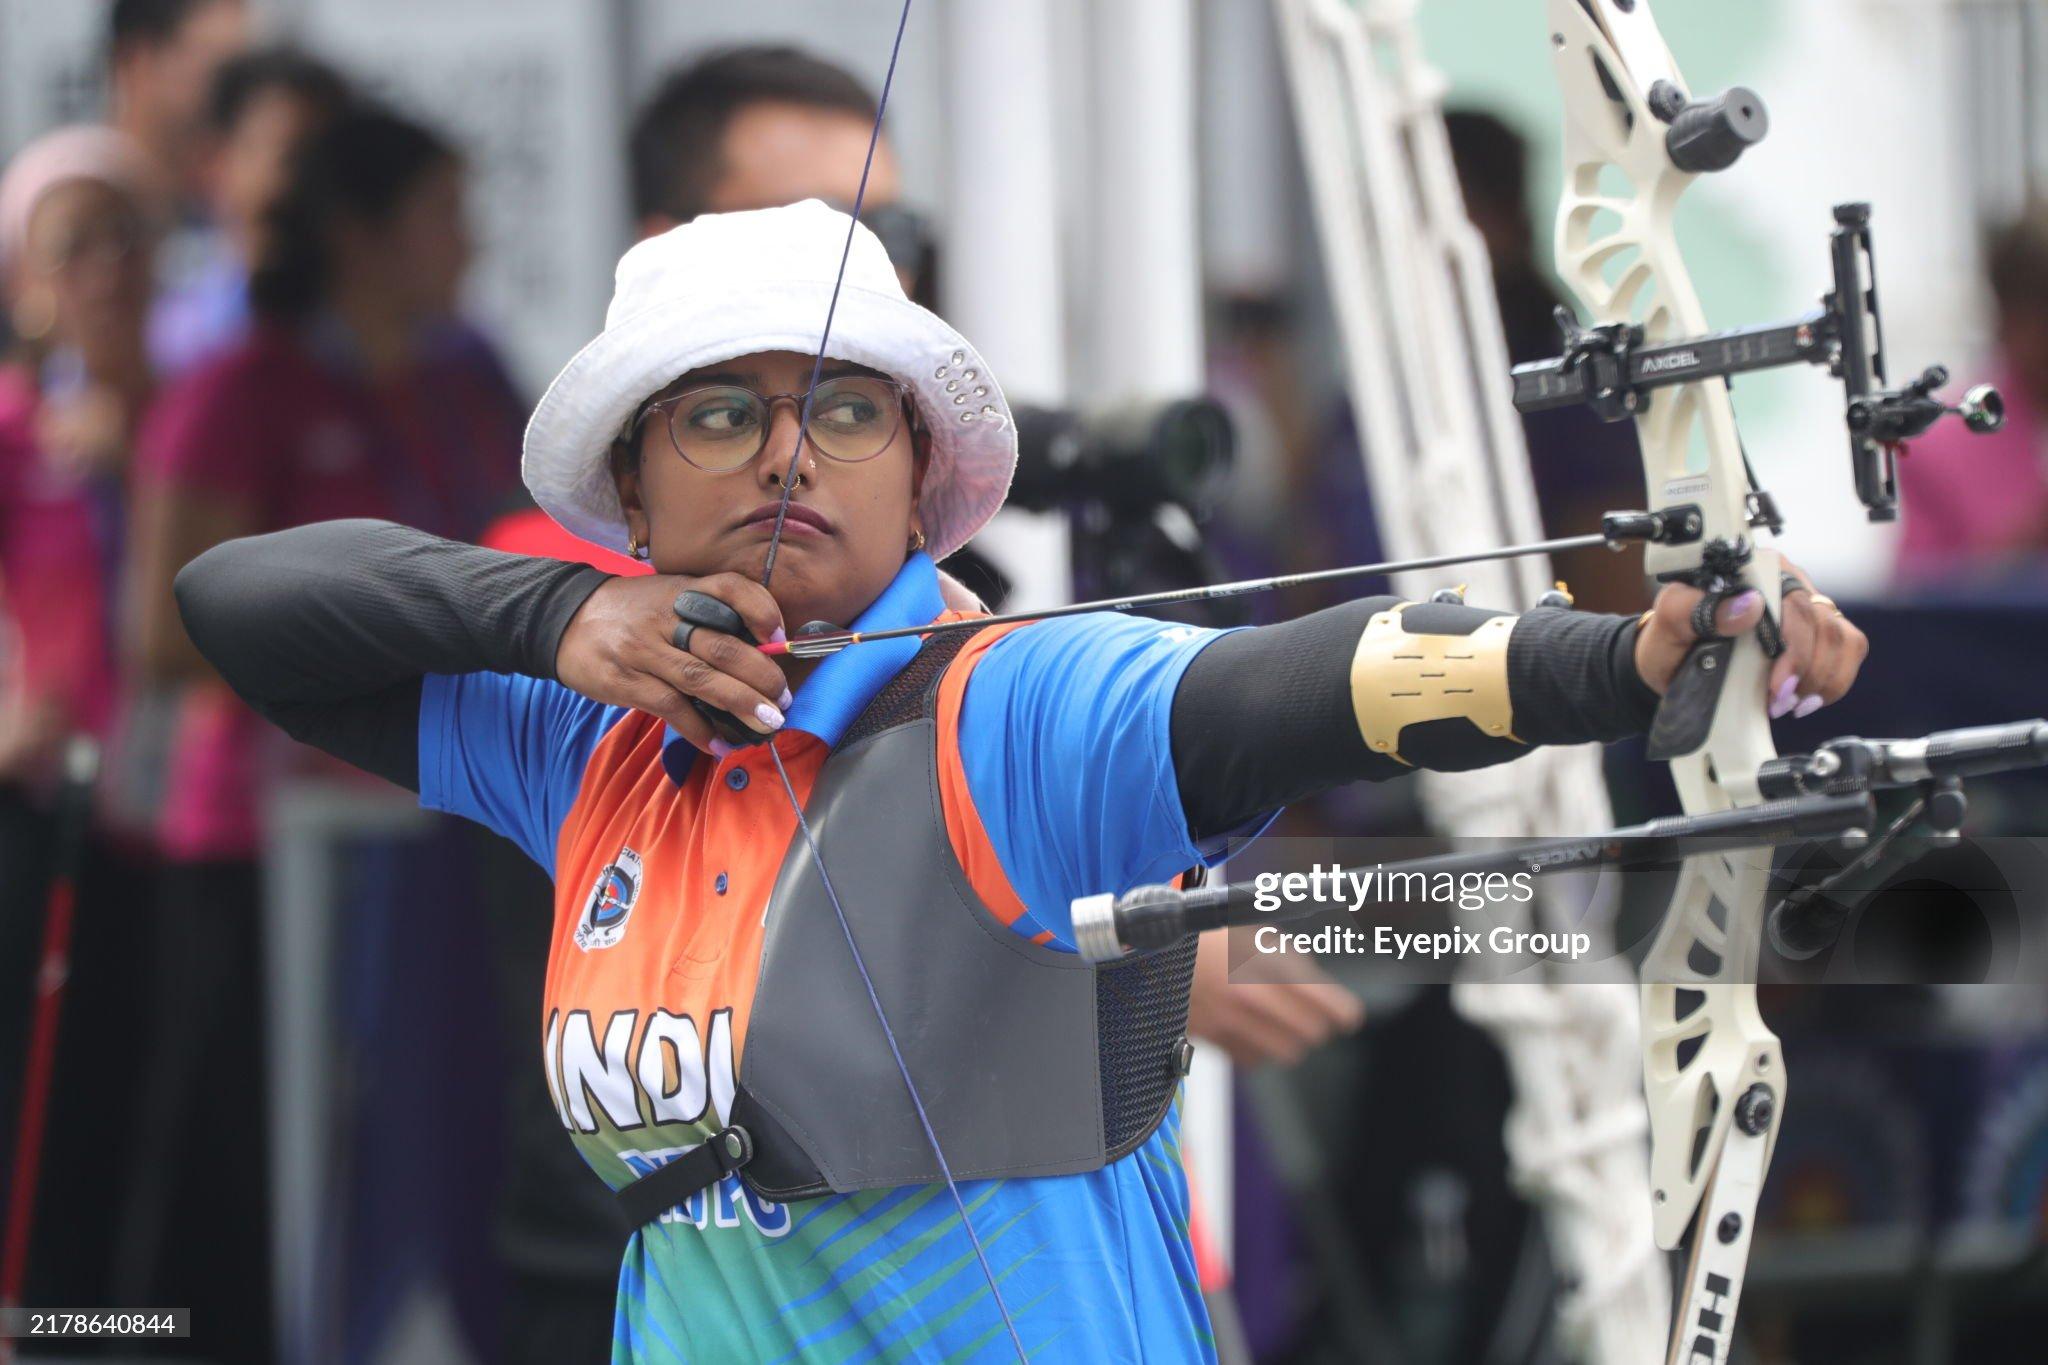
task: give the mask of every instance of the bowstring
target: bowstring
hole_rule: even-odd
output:
[[[781,492],[761,581],[765,589],[771,580],[793,490],[792,482],[809,436],[813,405],[844,279],[864,203],[865,195],[912,1],[904,0],[852,209],[849,225],[835,277],[823,330],[799,416],[799,436],[783,476]]]
[[[1028,1364],[1029,1359],[986,1252],[900,1048],[852,930],[849,919],[830,880],[816,837],[772,737],[766,747],[828,901],[831,905],[913,1107],[1019,1360]],[[864,199],[912,1],[903,2],[823,330],[799,417],[799,433],[783,481],[761,580],[765,589],[771,581],[793,489],[793,480],[808,437],[813,404]]]

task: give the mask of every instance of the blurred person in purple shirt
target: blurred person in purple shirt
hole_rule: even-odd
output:
[[[2006,424],[1994,434],[1973,435],[1959,423],[1941,423],[1910,444],[1898,467],[1903,511],[1896,572],[1899,582],[1916,586],[1967,579],[1977,582],[2041,572],[2048,547],[2048,432],[2041,423],[2048,402],[2048,200],[2035,200],[2020,216],[1991,234],[1986,251],[1988,281],[1996,312],[1994,380],[2006,404]]]
[[[174,292],[213,269],[230,248],[213,222],[205,188],[210,147],[207,105],[220,67],[248,46],[251,21],[246,0],[113,0],[107,11],[106,42],[107,122],[138,144],[156,177],[167,209],[165,227],[155,261],[159,286]]]
[[[173,196],[179,209],[201,202],[206,141],[206,105],[218,68],[248,45],[248,15],[244,0],[115,0],[109,9],[107,35],[108,122],[133,140],[164,180],[163,190]]]
[[[183,278],[167,283],[149,321],[150,354],[159,375],[167,380],[177,377],[243,336],[250,322],[248,279],[251,263],[259,257],[266,215],[282,192],[296,148],[350,105],[351,93],[345,77],[326,64],[288,47],[271,47],[240,54],[223,63],[214,79],[206,114],[209,144],[205,154],[203,184],[210,216],[218,226],[220,250],[210,251]]]

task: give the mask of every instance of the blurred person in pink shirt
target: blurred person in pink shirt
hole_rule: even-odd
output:
[[[259,242],[250,287],[254,323],[244,337],[165,390],[151,414],[140,445],[126,640],[139,675],[181,688],[158,838],[158,1015],[165,1023],[149,1073],[137,1162],[146,1168],[121,1238],[130,1262],[125,1301],[216,1305],[210,1321],[237,1325],[206,1343],[217,1359],[268,1359],[268,1314],[255,1297],[267,1292],[260,868],[263,808],[272,776],[307,752],[283,745],[215,676],[184,634],[170,589],[178,568],[218,542],[338,517],[386,518],[471,539],[517,485],[524,407],[490,345],[453,317],[472,248],[464,213],[462,160],[440,136],[391,112],[357,106],[341,112],[301,144]],[[175,1230],[203,1217],[208,1230],[206,1258]]]
[[[111,598],[121,555],[132,438],[151,387],[142,339],[151,288],[157,205],[141,149],[109,128],[78,126],[51,132],[21,148],[0,177],[0,265],[15,342],[0,363],[0,1006],[0,1171],[8,1171],[21,1103],[32,974],[37,965],[57,841],[50,789],[67,736],[110,738],[118,723]],[[54,1077],[39,1119],[44,1140],[25,1298],[29,1303],[112,1303],[109,1229],[117,1218],[123,1183],[117,1153],[132,1098],[127,1086],[106,1084],[133,1049],[133,1004],[141,971],[137,908],[149,902],[146,870],[100,825],[73,866],[77,894]]]
[[[189,860],[250,859],[257,845],[254,719],[220,686],[183,634],[169,588],[176,569],[215,543],[318,520],[356,516],[392,517],[456,538],[473,538],[516,486],[524,407],[492,348],[454,315],[471,252],[460,159],[437,135],[392,113],[361,108],[343,114],[305,143],[272,219],[250,287],[257,323],[243,339],[164,392],[143,435],[131,594],[133,656],[144,675],[190,684],[160,836],[166,855]]]
[[[0,659],[0,783],[43,778],[59,741],[70,732],[103,733],[113,717],[110,592],[121,549],[130,451],[153,385],[143,346],[143,323],[150,302],[153,205],[145,162],[134,143],[107,128],[75,125],[44,136],[17,153],[0,185],[0,244],[16,346],[0,369],[0,603],[8,641]]]
[[[1971,434],[1959,423],[1942,423],[1914,442],[1899,463],[1903,529],[1896,566],[1898,581],[1912,585],[1961,580],[1981,582],[2041,568],[2048,559],[2048,432],[2042,421],[2048,406],[2048,201],[2038,200],[1987,240],[1987,278],[1996,309],[1997,362],[1993,377],[2006,404],[2005,426],[1990,435]]]

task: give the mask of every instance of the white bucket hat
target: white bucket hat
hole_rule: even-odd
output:
[[[540,507],[572,534],[623,551],[629,533],[610,470],[609,447],[644,402],[689,370],[763,351],[817,352],[850,222],[848,215],[814,199],[786,207],[703,216],[631,247],[620,260],[604,330],[570,359],[542,396],[524,433],[523,480]],[[868,227],[856,225],[825,354],[888,374],[908,386],[931,436],[931,458],[919,499],[929,552],[940,559],[965,543],[1002,506],[1016,462],[1015,424],[1002,392],[975,348],[937,316],[907,299],[883,247]]]

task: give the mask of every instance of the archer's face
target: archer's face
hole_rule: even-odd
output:
[[[776,402],[766,412],[766,438],[751,460],[720,472],[698,466],[679,453],[672,431],[681,431],[686,442],[739,432],[737,451],[752,443],[754,417],[731,391],[801,396],[811,376],[815,357],[791,352],[763,352],[691,371],[663,391],[662,399],[681,399],[650,411],[638,430],[637,465],[618,474],[621,503],[659,573],[701,577],[728,571],[761,581],[783,485],[798,440],[798,402]],[[910,421],[898,410],[893,433],[872,457],[849,462],[805,444],[769,584],[791,632],[813,619],[847,625],[878,596],[900,570],[917,525],[916,498],[924,465]],[[841,376],[880,376],[860,365],[826,360],[820,384]],[[866,407],[849,411],[849,419],[876,418]],[[814,429],[832,415],[814,409]],[[714,385],[724,393],[697,398]]]

